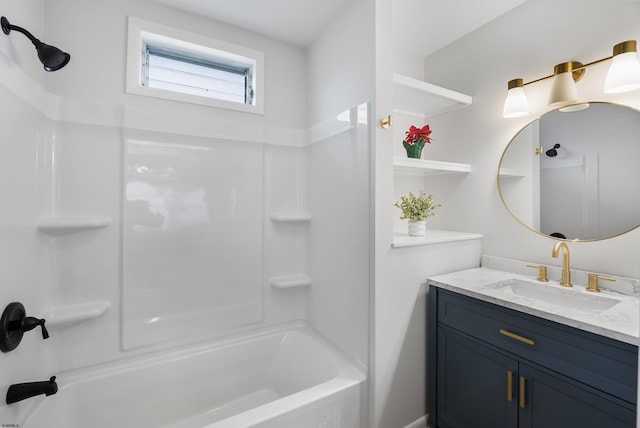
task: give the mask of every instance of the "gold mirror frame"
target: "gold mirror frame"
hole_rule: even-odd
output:
[[[546,115],[560,109],[554,109],[546,112],[540,116],[533,119],[517,131],[504,149],[501,155],[496,176],[496,180],[499,194],[502,204],[512,217],[519,223],[531,231],[537,234],[554,240],[572,242],[595,242],[615,238],[626,234],[640,228],[640,224],[619,233],[609,236],[590,239],[570,238],[560,238],[549,235],[537,230],[532,226],[527,224],[518,217],[509,207],[505,200],[501,184],[501,171],[504,158],[509,148],[516,139],[522,132],[535,122],[539,120]],[[573,104],[574,106],[597,104],[611,105],[632,110],[640,114],[640,110],[627,105],[609,102],[585,102]]]

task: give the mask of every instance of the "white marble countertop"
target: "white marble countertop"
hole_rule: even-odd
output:
[[[552,321],[635,345],[639,344],[640,318],[640,297],[636,294],[625,294],[605,289],[600,293],[587,292],[584,286],[574,282],[574,288],[561,287],[558,282],[553,280],[547,283],[536,281],[535,277],[484,267],[471,269],[437,276],[429,278],[429,282],[438,287]],[[603,301],[610,299],[617,301],[612,307],[602,310],[583,308],[578,304],[572,307],[557,303],[550,299],[539,299],[515,294],[507,287],[491,286],[512,279],[528,281],[536,287],[550,287],[556,290],[545,289],[553,294],[558,292],[563,297],[577,302],[589,299]],[[542,293],[546,290],[541,288]]]

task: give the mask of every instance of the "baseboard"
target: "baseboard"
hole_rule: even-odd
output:
[[[429,415],[426,415],[422,417],[406,426],[405,428],[426,428],[427,426],[427,416]]]

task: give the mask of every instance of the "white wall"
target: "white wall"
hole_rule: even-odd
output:
[[[439,274],[478,266],[481,252],[481,240],[392,249],[393,229],[407,226],[398,220],[400,213],[393,205],[399,194],[424,189],[446,205],[447,189],[458,185],[458,181],[468,179],[458,176],[432,179],[394,176],[392,158],[403,154],[401,142],[409,125],[421,125],[424,119],[393,113],[392,73],[397,72],[419,79],[423,73],[423,63],[405,52],[393,51],[391,19],[393,13],[392,0],[378,0],[376,5],[376,113],[374,124],[376,130],[375,159],[375,274],[373,313],[373,344],[371,376],[373,384],[372,393],[372,421],[370,426],[378,428],[403,427],[418,421],[425,415],[426,401],[426,278]],[[379,120],[393,114],[394,123],[390,129],[380,128]],[[448,215],[439,210],[436,216],[428,219],[428,229],[439,229],[434,220]],[[433,144],[426,147],[422,153],[429,157]],[[454,144],[461,151],[462,144]],[[439,183],[436,190],[433,183]]]
[[[47,84],[49,90],[69,98],[93,102],[102,105],[124,104],[172,111],[176,111],[179,105],[181,114],[198,117],[210,117],[212,110],[194,105],[181,105],[172,102],[124,94],[127,16],[132,16],[265,52],[266,103],[264,116],[256,115],[239,116],[236,112],[219,109],[215,110],[215,119],[240,120],[246,124],[267,123],[273,126],[302,129],[306,120],[306,109],[299,106],[306,104],[306,59],[304,50],[240,28],[164,6],[151,0],[137,1],[118,0],[109,2],[82,2],[75,0],[64,0],[54,4],[46,4],[47,28],[47,37],[72,54],[72,59],[64,73],[52,73]]]
[[[474,167],[469,180],[465,180],[450,196],[451,216],[437,218],[447,227],[484,233],[484,253],[558,266],[558,260],[551,257],[551,249],[555,241],[531,232],[511,217],[501,204],[497,191],[496,176],[499,159],[506,145],[520,128],[545,111],[550,81],[546,81],[526,87],[531,107],[540,106],[528,116],[516,119],[502,119],[502,109],[508,80],[521,76],[528,81],[551,74],[554,65],[572,59],[585,63],[611,55],[612,46],[621,41],[640,38],[640,2],[578,1],[564,0],[527,2],[491,23],[450,45],[426,59],[426,79],[430,82],[471,94],[474,98],[473,106],[433,119],[431,124],[440,138],[431,148],[434,158],[471,163]],[[640,278],[640,229],[617,238],[596,242],[569,244],[573,268]],[[621,95],[604,95],[601,90],[607,69],[606,63],[588,69],[578,88],[582,100],[619,102],[638,108],[640,104],[637,91]],[[540,22],[546,27],[554,31],[541,30]]]
[[[364,0],[351,0],[340,12],[308,49],[308,124],[316,124],[347,109],[373,99],[374,91],[373,71],[374,61],[374,44],[373,5]]]

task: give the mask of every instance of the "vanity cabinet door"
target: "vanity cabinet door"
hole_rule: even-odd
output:
[[[554,374],[520,363],[518,377],[518,387],[520,382],[524,382],[524,396],[523,407],[519,408],[519,428],[635,428],[635,412],[627,407],[619,404],[587,387],[581,387],[578,383],[565,379],[558,374]]]
[[[517,375],[518,365],[517,361],[478,342],[445,327],[438,327],[437,370],[437,427],[442,428],[517,428]]]

